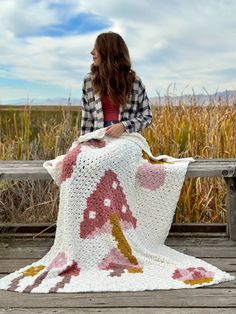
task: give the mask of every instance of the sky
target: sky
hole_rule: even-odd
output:
[[[129,49],[132,67],[141,78],[145,86],[149,97],[163,96],[167,94],[172,95],[208,93],[236,89],[236,0],[148,0],[142,1],[130,0],[0,0],[0,105],[13,99],[26,98],[33,101],[42,98],[80,98],[83,78],[89,72],[92,61],[91,51],[98,34],[109,31],[117,32],[123,37]]]

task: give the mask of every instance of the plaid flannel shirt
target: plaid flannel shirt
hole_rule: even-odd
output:
[[[152,121],[152,113],[148,97],[147,96],[145,88],[140,78],[136,75],[135,82],[134,80],[131,94],[130,101],[124,108],[120,107],[119,112],[119,121],[124,125],[126,132],[130,133],[133,132],[138,132],[144,128],[149,126]],[[104,119],[101,98],[95,93],[92,87],[92,83],[91,74],[88,74],[84,79],[82,91],[82,99],[81,104],[82,108],[81,135],[91,132],[104,127]]]

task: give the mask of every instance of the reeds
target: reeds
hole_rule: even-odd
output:
[[[234,105],[229,105],[225,103],[209,103],[203,107],[196,104],[189,105],[180,101],[179,106],[174,106],[170,103],[164,106],[160,106],[154,109],[154,117],[152,127],[145,131],[144,133],[152,149],[154,155],[165,154],[176,157],[189,157],[206,159],[217,158],[236,158],[236,100]],[[184,183],[174,218],[176,222],[226,222],[226,189],[223,179],[219,178],[195,178],[187,179]]]
[[[236,104],[230,105],[221,101],[217,103],[209,103],[204,106],[199,106],[196,101],[189,105],[180,100],[176,107],[169,98],[164,106],[153,106],[153,125],[143,132],[151,148],[154,155],[165,154],[175,157],[214,158],[236,158]],[[61,107],[53,111],[38,110],[34,107],[28,106],[21,111],[12,109],[0,111],[0,158],[5,160],[14,159],[41,159],[46,160],[65,153],[79,133],[81,113],[78,109]],[[0,185],[1,200],[0,205],[0,222],[49,222],[56,221],[58,206],[59,189],[51,182],[42,182],[2,181]],[[226,191],[223,179],[218,178],[186,179],[181,193],[174,219],[175,222],[226,222]]]

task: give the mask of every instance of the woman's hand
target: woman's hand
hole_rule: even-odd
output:
[[[122,123],[119,123],[111,125],[106,128],[106,135],[108,136],[115,137],[119,137],[124,133],[125,129],[124,125]]]

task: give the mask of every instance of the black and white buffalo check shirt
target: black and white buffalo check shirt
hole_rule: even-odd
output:
[[[142,82],[139,76],[136,75],[135,82],[134,80],[131,94],[130,101],[124,108],[120,108],[119,115],[119,120],[125,127],[126,132],[130,133],[133,132],[138,132],[144,128],[150,125],[152,121],[152,112],[150,106],[149,100],[146,93],[145,87]],[[92,83],[91,74],[89,73],[84,79],[82,91],[82,100],[81,104],[82,108],[81,135],[91,132],[104,127],[104,119],[101,99],[94,91],[92,87]]]

